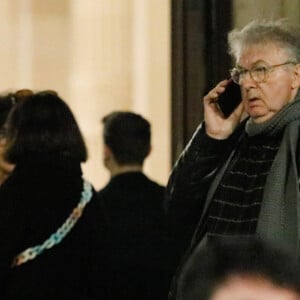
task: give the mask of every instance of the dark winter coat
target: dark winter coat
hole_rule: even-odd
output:
[[[78,203],[81,196],[83,181],[79,162],[71,161],[57,157],[48,160],[40,159],[35,157],[17,165],[14,171],[0,189],[0,234],[2,242],[0,248],[0,296],[1,300],[38,299],[99,299],[99,293],[105,298],[105,280],[101,274],[105,273],[103,264],[106,260],[104,256],[105,250],[104,244],[106,239],[104,218],[99,204],[95,209],[96,202],[95,191],[91,201],[87,205],[81,217],[65,238],[57,245],[38,256],[34,259],[11,269],[11,264],[15,256],[28,248],[42,243],[64,223]]]
[[[110,292],[109,299],[114,300],[148,300],[156,300],[161,299],[162,293],[166,293],[163,284],[163,262],[161,258],[162,252],[162,230],[164,219],[164,214],[163,205],[165,188],[164,187],[152,181],[140,172],[130,172],[115,176],[109,182],[98,194],[99,201],[104,202],[105,209],[109,227],[108,231],[110,252],[108,260],[110,269],[108,272],[109,292]]]

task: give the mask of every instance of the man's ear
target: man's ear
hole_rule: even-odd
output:
[[[148,150],[147,157],[149,156],[152,151],[152,146],[150,145]]]
[[[292,88],[294,89],[296,88],[300,88],[300,63],[299,63],[295,65],[294,72],[294,80],[292,84]]]
[[[110,147],[105,144],[104,143],[103,150],[103,156],[105,161],[111,158],[112,154],[112,152],[110,148]]]

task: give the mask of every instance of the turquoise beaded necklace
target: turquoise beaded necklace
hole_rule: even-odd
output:
[[[75,225],[82,214],[85,207],[92,197],[92,188],[91,184],[84,180],[83,183],[83,189],[81,194],[81,198],[77,206],[73,210],[69,217],[55,233],[51,234],[49,238],[42,243],[42,244],[31,247],[23,251],[16,256],[13,261],[12,266],[13,267],[19,266],[30,260],[32,260],[45,251],[60,243]]]

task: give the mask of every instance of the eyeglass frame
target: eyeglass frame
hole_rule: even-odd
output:
[[[236,84],[240,85],[241,78],[241,74],[243,76],[245,76],[248,72],[251,78],[251,79],[257,83],[261,83],[266,81],[268,77],[271,70],[277,67],[278,67],[290,64],[296,65],[298,63],[294,61],[287,61],[284,63],[268,66],[259,66],[248,69],[243,68],[235,67],[230,70],[230,74],[231,78]],[[255,75],[253,75],[253,72],[258,69],[262,69],[264,73],[263,79],[261,80],[257,80],[255,79]],[[236,80],[234,75],[233,74],[234,71],[239,71],[239,80]]]

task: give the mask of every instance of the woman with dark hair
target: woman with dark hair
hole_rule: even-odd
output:
[[[99,274],[104,273],[104,256],[105,226],[99,205],[94,206],[96,201],[94,188],[82,178],[81,163],[87,160],[87,153],[84,141],[75,119],[67,104],[54,93],[48,91],[32,94],[16,104],[8,118],[6,133],[6,160],[15,165],[13,172],[0,188],[0,235],[2,239],[0,250],[0,298],[4,300],[9,299],[58,299],[63,296],[67,299],[97,299],[96,293],[100,293],[105,300],[104,283]]]

